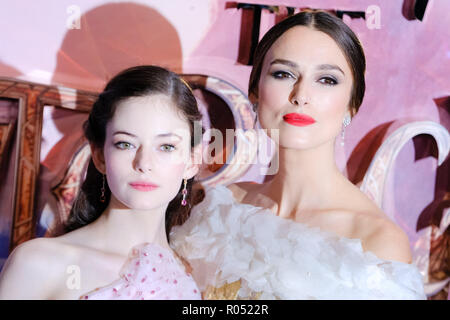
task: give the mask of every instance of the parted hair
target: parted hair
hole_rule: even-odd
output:
[[[304,26],[325,33],[335,41],[342,51],[350,67],[353,77],[353,85],[349,105],[352,115],[355,115],[362,103],[365,91],[365,74],[366,64],[364,50],[359,40],[352,30],[339,18],[327,12],[319,10],[306,10],[289,17],[280,22],[271,28],[264,36],[258,44],[254,54],[253,65],[249,81],[249,89],[248,93],[250,97],[258,98],[258,87],[265,55],[277,39],[278,39],[288,30],[296,26]]]
[[[94,104],[87,120],[83,125],[84,134],[89,143],[96,148],[103,149],[106,137],[106,126],[113,117],[118,104],[128,98],[146,96],[156,94],[163,94],[171,98],[174,104],[189,123],[191,136],[191,148],[202,141],[194,136],[194,121],[200,121],[202,117],[199,111],[196,100],[188,84],[177,74],[161,67],[148,65],[132,67],[121,72],[110,80]],[[87,170],[85,179],[74,202],[69,216],[64,225],[64,231],[68,232],[84,226],[94,221],[99,217],[109,204],[111,193],[106,181],[103,180],[103,174],[96,169],[92,159],[90,159]],[[168,205],[165,217],[166,234],[167,238],[173,225],[182,224],[189,216],[192,200],[192,189],[194,178],[187,180],[187,187],[188,192],[186,198],[188,205],[181,206],[183,184],[181,184],[178,194]],[[100,201],[103,183],[105,183],[105,202]]]

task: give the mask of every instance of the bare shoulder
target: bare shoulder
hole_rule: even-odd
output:
[[[359,188],[355,187],[353,192],[351,192],[352,200],[348,200],[354,207],[356,212],[355,217],[356,217],[354,227],[355,231],[359,233],[359,237],[365,250],[373,252],[380,258],[384,260],[392,260],[407,263],[412,263],[412,257],[409,240],[405,232],[394,222],[370,199]]]
[[[412,263],[412,256],[408,237],[405,232],[385,215],[377,214],[366,214],[364,218],[358,220],[358,225],[365,230],[364,235],[361,240],[365,250],[370,251],[377,255],[380,259],[397,261],[407,263]]]
[[[54,271],[60,269],[63,264],[65,251],[59,241],[54,238],[37,238],[25,242],[15,248],[8,258],[0,275],[0,299],[45,299],[51,296],[53,288],[53,284],[59,280],[57,276],[63,273]]]

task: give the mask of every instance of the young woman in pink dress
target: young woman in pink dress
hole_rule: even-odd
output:
[[[23,243],[11,253],[0,277],[0,299],[201,299],[200,293],[186,266],[169,246],[167,235],[173,225],[183,221],[189,214],[192,182],[198,168],[194,161],[194,122],[201,119],[194,96],[187,84],[171,71],[155,66],[140,66],[125,70],[114,77],[98,97],[84,126],[86,137],[90,144],[92,154],[85,180],[73,207],[64,235],[52,238],[38,238]]]

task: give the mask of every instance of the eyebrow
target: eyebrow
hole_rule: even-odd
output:
[[[293,68],[297,68],[298,70],[299,66],[294,62],[289,60],[281,59],[274,59],[270,64],[270,65],[277,64],[282,64]],[[322,64],[316,67],[317,70],[335,70],[340,71],[345,77],[345,74],[343,70],[339,67],[337,65],[327,64]]]
[[[171,137],[173,136],[179,138],[181,141],[182,139],[182,137],[174,133],[165,133],[163,134],[158,134],[156,137],[158,138]],[[133,137],[137,137],[137,136],[131,133],[124,131],[117,131],[112,135],[122,134],[127,135]]]
[[[177,134],[173,133],[167,133],[163,134],[159,134],[156,136],[157,138],[162,137],[176,137],[180,139],[181,141],[182,139],[182,137]]]
[[[345,77],[345,74],[343,70],[336,65],[326,64],[322,64],[317,67],[318,70],[335,70],[340,71]]]
[[[131,133],[124,131],[116,131],[113,135],[113,136],[116,135],[121,134],[128,135],[133,137],[137,137],[137,136]]]
[[[289,60],[281,59],[274,59],[270,64],[270,65],[277,64],[281,64],[289,66],[289,67],[298,68],[298,65],[294,62]]]

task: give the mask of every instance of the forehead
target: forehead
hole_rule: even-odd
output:
[[[170,97],[162,94],[158,94],[140,97],[131,97],[120,102],[117,106],[113,117],[108,124],[108,130],[120,130],[131,131],[140,135],[144,135],[159,134],[163,132],[174,132],[178,130],[184,130],[189,129],[189,125],[182,113],[174,103]]]
[[[264,65],[269,64],[274,58],[280,58],[296,62],[298,65],[307,67],[322,64],[335,64],[345,71],[349,71],[350,68],[342,51],[336,42],[326,33],[303,26],[295,26],[286,31],[276,40],[268,51],[264,60]]]

